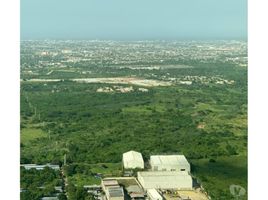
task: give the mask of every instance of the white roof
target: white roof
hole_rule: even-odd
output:
[[[152,199],[162,199],[161,195],[158,193],[156,189],[148,189],[147,192],[148,193],[154,198]]]
[[[142,171],[138,172],[139,175],[145,177],[167,177],[182,176],[190,176],[189,173],[190,172],[184,171]]]
[[[187,171],[151,171],[149,172],[139,172],[137,173],[138,177],[138,179],[144,189],[160,188],[163,189],[178,189],[183,188],[192,189],[192,178]]]
[[[134,151],[129,151],[123,154],[123,158],[126,160],[137,160],[142,159],[143,160],[141,153]]]
[[[184,155],[152,155],[154,156],[150,156],[150,160],[152,165],[189,165],[188,161],[187,160]]]
[[[134,151],[130,151],[123,154],[123,160],[124,168],[144,168],[144,163],[141,153]]]

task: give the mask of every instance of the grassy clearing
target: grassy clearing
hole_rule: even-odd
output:
[[[99,164],[94,164],[90,165],[91,171],[94,173],[100,173],[104,175],[105,176],[117,175],[121,174],[122,167],[122,163],[103,163]]]
[[[33,128],[27,128],[29,127],[21,129],[21,143],[25,144],[30,142],[34,140],[39,138],[43,138],[47,137],[47,134],[43,131],[41,129]]]
[[[101,179],[99,178],[97,178],[93,176],[85,175],[81,174],[78,174],[74,175],[68,178],[70,180],[67,180],[78,186],[90,185],[94,185],[95,184],[100,185],[101,181]]]
[[[214,199],[216,197],[222,196],[223,199],[231,197],[229,190],[230,185],[239,185],[247,189],[247,156],[231,156],[229,157],[223,157],[215,158],[214,161],[207,159],[191,160],[193,167],[193,174],[197,176],[199,180],[206,190],[209,191],[209,195]]]

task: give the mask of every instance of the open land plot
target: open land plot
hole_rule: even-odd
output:
[[[43,131],[41,129],[33,128],[23,128],[21,131],[21,142],[24,143],[28,143],[33,140],[40,138],[48,137],[47,136],[47,134]]]
[[[139,70],[143,69],[146,70],[153,70],[170,69],[180,69],[189,68],[193,68],[193,66],[185,65],[159,65],[149,66],[145,66],[143,65],[139,66],[133,65],[135,66],[116,66],[116,68],[123,69],[128,68],[126,69]]]
[[[147,87],[162,86],[170,86],[171,84],[170,82],[155,80],[144,79],[140,78],[132,77],[115,77],[113,78],[93,78],[75,79],[71,79],[71,80],[76,82],[95,83],[101,83],[120,84],[130,84]]]
[[[101,179],[99,178],[97,178],[93,176],[81,174],[75,174],[75,175],[68,177],[69,182],[71,182],[76,185],[81,186],[88,185],[92,185],[97,184],[95,185],[100,185],[101,181]]]
[[[219,157],[215,158],[215,161],[211,162],[209,159],[202,159],[190,160],[193,165],[193,174],[198,177],[199,181],[206,190],[211,198],[214,199],[222,195],[223,199],[231,199],[231,195],[229,189],[230,185],[239,185],[247,189],[247,156],[243,156],[237,155],[239,156]],[[241,200],[247,199],[246,194],[245,196],[241,196]]]
[[[111,78],[86,78],[68,79],[75,82],[84,83],[99,83],[118,84],[125,84],[136,85],[146,87],[166,86],[170,86],[173,84],[171,83],[166,81],[162,81],[150,79],[146,79],[133,77],[115,77]],[[29,82],[59,82],[63,80],[61,79],[30,79],[26,81]]]

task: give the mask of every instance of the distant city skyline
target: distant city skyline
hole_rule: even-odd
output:
[[[64,0],[21,0],[21,40],[34,39],[81,39],[118,40],[166,40],[189,39],[247,39],[247,0],[226,0],[222,1],[212,0],[170,0],[166,1],[162,0],[111,0],[107,1],[101,0]]]

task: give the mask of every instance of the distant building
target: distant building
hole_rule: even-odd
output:
[[[146,172],[138,172],[137,175],[138,180],[142,186],[145,190],[150,189],[168,189],[187,190],[191,190],[193,186],[193,182],[192,178],[188,172],[186,171],[148,171]]]
[[[190,172],[190,165],[184,155],[152,155],[154,156],[150,156],[150,164],[153,171],[185,171]]]
[[[138,88],[138,91],[144,92],[148,92],[149,90],[146,88]]]
[[[58,197],[42,197],[41,200],[59,200]]]
[[[22,164],[21,167],[23,167],[27,170],[34,169],[38,170],[42,170],[46,167],[48,167],[55,170],[60,170],[60,169],[59,165],[48,164],[44,165],[28,164]]]
[[[130,151],[123,154],[123,163],[124,169],[133,169],[137,168],[144,169],[144,161],[142,157],[141,153],[134,151]]]
[[[163,200],[163,197],[158,193],[156,189],[148,189],[147,192],[147,194],[150,200]]]

